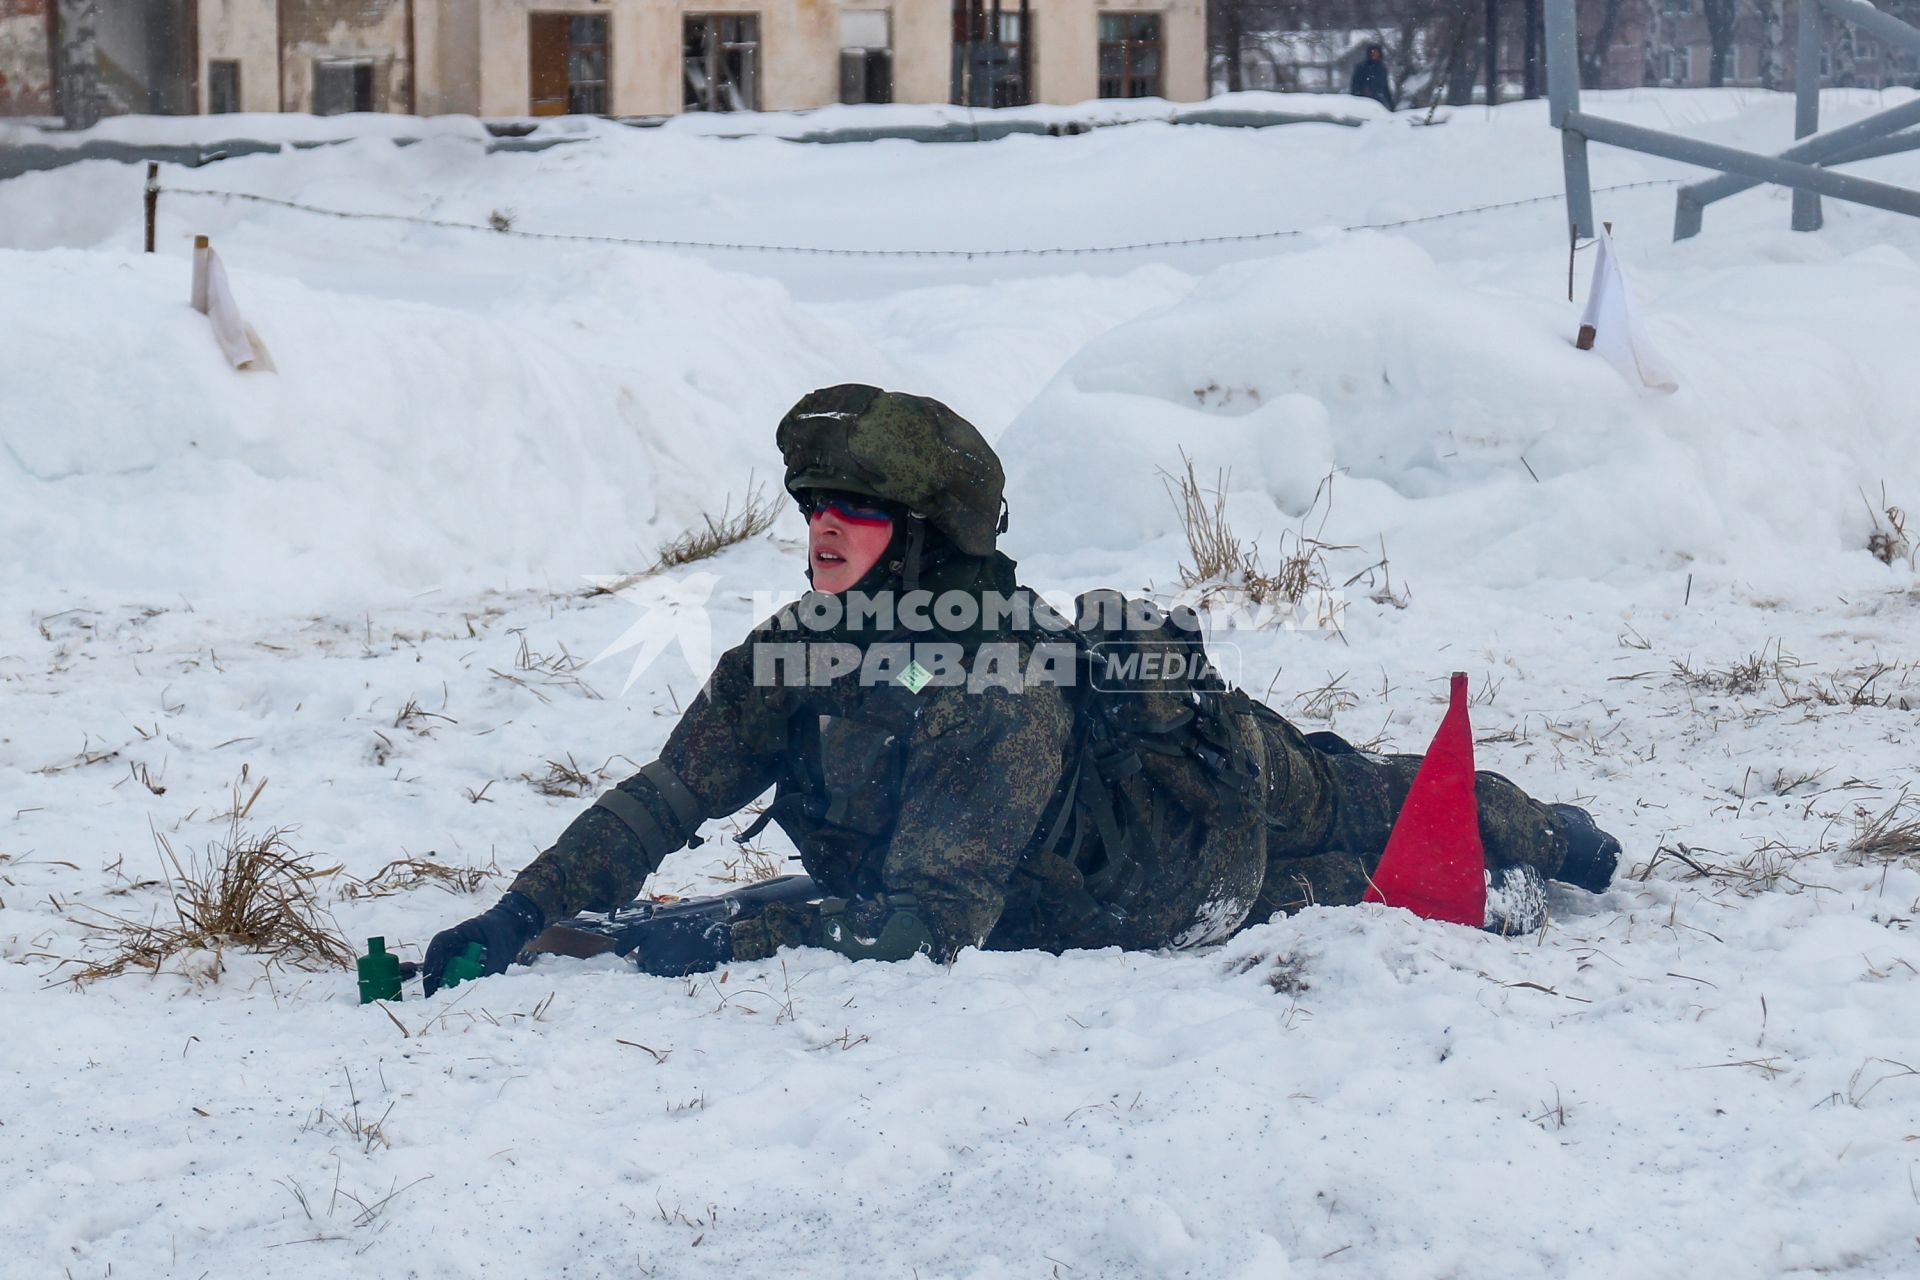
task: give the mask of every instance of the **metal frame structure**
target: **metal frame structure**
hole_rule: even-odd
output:
[[[1826,134],[1818,134],[1821,43],[1824,16],[1829,14],[1900,48],[1920,53],[1920,31],[1861,0],[1800,0],[1796,78],[1796,144],[1777,155],[1764,155],[1588,114],[1580,108],[1576,0],[1547,0],[1546,11],[1550,122],[1560,131],[1570,219],[1575,237],[1592,238],[1595,225],[1586,145],[1592,141],[1718,170],[1721,176],[1683,187],[1676,198],[1675,240],[1698,234],[1705,205],[1767,182],[1794,190],[1792,227],[1803,232],[1822,227],[1820,197],[1825,196],[1920,217],[1920,192],[1839,172],[1830,166],[1920,148],[1920,130],[1901,132],[1920,122],[1920,101],[1904,104]]]

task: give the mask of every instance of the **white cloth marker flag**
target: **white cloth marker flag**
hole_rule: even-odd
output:
[[[1671,368],[1652,345],[1644,329],[1607,228],[1601,228],[1596,243],[1596,259],[1578,345],[1596,350],[1630,380],[1667,395],[1679,388]]]
[[[209,317],[219,346],[234,368],[273,372],[275,367],[265,346],[251,326],[244,321],[233,298],[223,265],[205,238],[196,238],[191,302],[194,308]]]

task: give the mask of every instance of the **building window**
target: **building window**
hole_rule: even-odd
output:
[[[1020,12],[1003,10],[999,16],[998,44],[1005,52],[1004,63],[994,83],[992,97],[995,108],[1027,105],[1034,101],[1029,88],[1031,77],[1031,50]]]
[[[1136,14],[1104,13],[1098,16],[1098,50],[1099,96],[1103,98],[1161,97],[1161,15],[1149,13]]]
[[[328,116],[354,112],[369,112],[373,111],[373,64],[369,59],[324,59],[315,61],[313,83],[313,111],[315,115]]]
[[[1002,0],[1005,7],[990,0],[952,0],[953,45],[951,101],[981,107],[1025,106],[1033,101],[1032,47],[1021,0]]]
[[[847,104],[892,102],[892,55],[890,33],[890,12],[882,10],[847,10],[840,13],[841,52],[840,59],[840,101]]]
[[[229,114],[241,111],[240,79],[240,63],[234,60],[211,60],[208,65],[208,97],[207,110],[209,114]]]
[[[758,16],[754,14],[688,14],[683,20],[683,41],[684,109],[690,111],[743,111],[759,109],[758,78]]]
[[[1679,46],[1669,51],[1667,72],[1668,78],[1675,85],[1684,86],[1692,83],[1692,69],[1691,48],[1687,46]]]
[[[604,15],[535,14],[530,15],[530,113],[537,116],[569,114],[605,115],[611,110],[608,77],[609,18]]]

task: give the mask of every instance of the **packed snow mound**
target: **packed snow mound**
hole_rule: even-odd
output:
[[[673,299],[704,292],[708,268],[660,256],[632,256],[575,266],[576,302],[497,315],[319,291],[284,279],[235,272],[237,300],[274,355],[278,373],[234,372],[221,356],[207,320],[187,306],[188,271],[179,259],[56,253],[1,253],[0,380],[8,400],[0,431],[0,533],[12,550],[3,572],[12,583],[72,583],[127,598],[224,597],[321,603],[407,594],[456,584],[581,586],[582,576],[645,569],[660,542],[743,500],[753,483],[778,498],[780,469],[768,426],[797,395],[834,373],[809,337],[832,331],[793,319],[779,285],[736,279],[727,292],[748,304],[724,316],[671,305]],[[752,379],[730,367],[738,343],[762,354]]]
[[[1545,578],[1600,579],[1706,561],[1760,574],[1785,561],[1828,569],[1837,556],[1862,561],[1872,518],[1861,494],[1920,469],[1920,444],[1906,423],[1920,384],[1907,333],[1873,319],[1920,307],[1920,266],[1890,245],[1818,265],[1779,263],[1700,273],[1647,306],[1653,339],[1676,367],[1682,389],[1666,397],[1630,384],[1598,354],[1575,349],[1576,306],[1457,279],[1409,241],[1376,234],[1334,238],[1307,252],[1214,273],[1182,301],[1147,314],[1087,345],[1001,439],[1018,542],[1127,549],[1181,532],[1165,481],[1191,458],[1203,488],[1226,476],[1227,514],[1241,537],[1265,543],[1298,529],[1375,552],[1382,534],[1395,563],[1459,571],[1491,585],[1521,585]]]

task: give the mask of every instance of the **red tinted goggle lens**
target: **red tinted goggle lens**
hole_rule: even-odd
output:
[[[810,519],[815,518],[832,509],[842,520],[857,524],[886,524],[892,521],[892,513],[881,507],[865,505],[842,495],[815,494],[808,501],[807,510]]]

